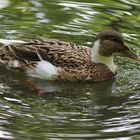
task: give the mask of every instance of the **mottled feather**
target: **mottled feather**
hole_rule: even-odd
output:
[[[117,74],[112,72],[111,72],[106,65],[98,63],[96,64],[92,61],[91,56],[91,48],[87,47],[79,46],[73,43],[69,43],[61,41],[55,40],[26,40],[25,43],[16,43],[7,45],[0,48],[0,55],[1,63],[3,63],[10,66],[10,67],[17,67],[26,72],[26,71],[34,68],[40,60],[39,55],[38,57],[38,53],[44,61],[45,60],[49,62],[58,68],[59,68],[58,75],[56,75],[55,80],[72,81],[101,81],[109,79],[110,79]],[[9,63],[15,62],[15,66],[13,63],[13,66]]]

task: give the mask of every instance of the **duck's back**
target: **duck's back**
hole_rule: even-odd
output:
[[[50,40],[46,41],[40,40],[27,40],[29,41],[25,41],[25,43],[10,43],[5,45],[0,48],[1,49],[0,53],[0,57],[3,63],[8,63],[7,61],[11,62],[12,64],[12,60],[16,60],[24,63],[35,62],[40,61],[39,54],[41,58],[42,59],[48,61],[56,66],[60,66],[65,67],[74,68],[84,64],[91,60],[91,50],[89,49],[91,48],[78,46],[73,43],[69,43],[61,41],[55,40]]]

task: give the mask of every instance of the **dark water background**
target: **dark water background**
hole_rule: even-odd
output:
[[[103,140],[139,140],[140,138],[140,63],[116,56],[115,62],[117,63],[119,72],[116,79],[100,83],[58,83],[35,80],[36,84],[43,88],[46,92],[40,95],[36,94],[27,84],[25,75],[21,75],[16,71],[10,71],[0,66],[0,138],[3,139],[26,140],[90,140],[98,139]],[[81,45],[85,45],[90,47],[94,36],[100,31],[108,28],[117,30],[123,33],[124,36],[128,45],[137,52],[140,53],[140,0],[56,0],[0,0],[0,38],[12,39],[35,38],[39,36],[49,38],[53,38],[76,43]]]

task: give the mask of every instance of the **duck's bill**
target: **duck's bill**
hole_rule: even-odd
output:
[[[126,46],[126,49],[124,51],[120,52],[123,56],[127,57],[136,61],[140,61],[140,56],[139,56],[131,50]]]

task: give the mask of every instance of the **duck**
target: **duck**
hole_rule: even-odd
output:
[[[121,54],[121,55],[140,62],[140,57],[129,48],[127,46],[124,40],[122,33],[114,30],[105,30],[100,32],[99,32],[93,40],[92,47],[82,46],[74,44],[76,43],[62,41],[53,39],[44,39],[38,38],[40,39],[18,40],[12,40],[0,39],[0,45],[1,43],[0,52],[0,61],[1,65],[4,65],[11,69],[15,68],[21,70],[18,72],[24,72],[28,76],[41,79],[55,81],[91,81],[95,82],[108,80],[114,78],[117,74],[117,67],[114,62],[113,57],[114,54]]]

